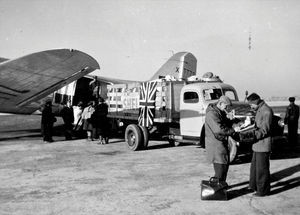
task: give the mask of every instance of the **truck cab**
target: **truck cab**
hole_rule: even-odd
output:
[[[211,103],[217,102],[219,98],[223,95],[227,96],[233,101],[238,101],[238,97],[235,89],[231,85],[225,84],[219,81],[213,82],[201,82],[189,84],[186,85],[182,88],[180,96],[180,134],[186,138],[193,137],[199,137],[203,128],[205,120],[205,113],[207,106]]]

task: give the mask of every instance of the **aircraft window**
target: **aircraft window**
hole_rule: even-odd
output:
[[[204,91],[203,89],[203,94],[205,102],[206,101],[212,100],[216,100],[218,99],[222,96],[222,92],[221,89],[205,89]]]
[[[184,103],[197,103],[199,102],[199,98],[197,93],[195,92],[185,92],[184,95]]]

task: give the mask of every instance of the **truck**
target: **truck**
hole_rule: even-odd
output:
[[[250,110],[249,105],[243,102],[239,102],[238,96],[234,87],[225,83],[217,76],[210,74],[210,76],[195,80],[169,80],[164,78],[145,82],[140,82],[124,84],[107,85],[107,92],[108,116],[111,120],[113,127],[124,131],[125,140],[129,148],[134,151],[147,148],[150,136],[154,135],[167,140],[171,146],[175,146],[180,143],[189,142],[205,146],[205,113],[207,106],[211,103],[217,102],[222,95],[226,95],[231,99],[233,104],[232,108],[235,112],[235,116],[242,120],[246,118],[247,114]],[[232,160],[236,153],[236,141],[229,137],[229,142]]]

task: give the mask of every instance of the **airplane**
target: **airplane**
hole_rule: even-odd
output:
[[[98,96],[99,96],[105,99],[107,98],[107,85],[124,84],[130,84],[139,83],[143,82],[143,81],[125,80],[113,78],[98,76],[87,75],[65,86],[58,90],[53,93],[53,105],[57,107],[60,104],[69,101],[75,106],[80,101],[86,104],[91,100]],[[197,59],[193,54],[189,52],[178,52],[169,58],[158,70],[150,79],[144,81],[149,81],[164,78],[172,80],[186,80],[190,77],[196,77]]]
[[[53,50],[48,50],[35,53],[11,60],[3,58],[0,58],[0,112],[4,113],[25,114],[31,114],[40,108],[42,99],[46,98],[57,90],[82,77],[100,68],[98,62],[92,57],[87,54],[77,50],[71,49],[55,49]]]

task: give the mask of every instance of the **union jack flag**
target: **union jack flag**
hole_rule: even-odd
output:
[[[156,87],[157,83],[155,82],[144,82],[141,87],[140,96],[139,106],[140,108],[139,117],[138,119],[139,125],[147,127],[153,125],[153,121],[155,110]]]

